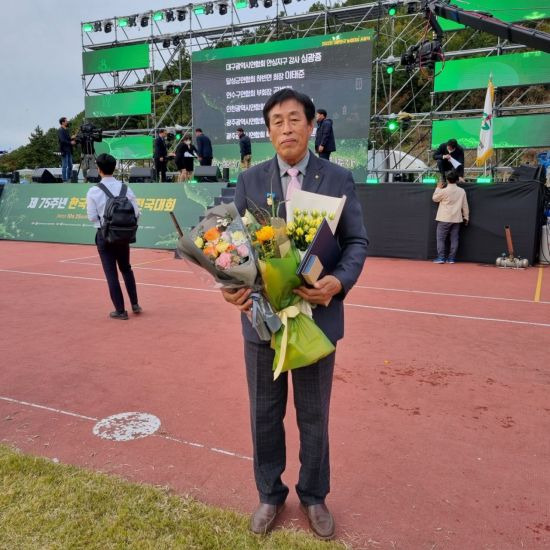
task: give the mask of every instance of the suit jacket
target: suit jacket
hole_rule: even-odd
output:
[[[196,147],[198,152],[198,156],[202,158],[213,158],[213,152],[211,142],[209,138],[203,134],[199,134],[196,139]]]
[[[58,130],[58,138],[60,150],[61,154],[72,153],[73,149],[73,146],[71,142],[71,137],[69,131],[63,127],[59,127]]]
[[[344,323],[343,300],[360,275],[367,253],[368,241],[361,207],[355,192],[355,186],[351,172],[339,166],[310,154],[302,189],[306,191],[337,197],[346,195],[347,199],[337,229],[336,236],[342,249],[341,259],[332,274],[342,282],[343,292],[333,297],[328,307],[317,305],[313,310],[313,319],[333,343],[342,338],[344,334]],[[275,202],[280,202],[283,196],[277,156],[242,172],[239,176],[236,188],[235,203],[241,214],[247,209],[247,199],[259,207],[267,209],[267,193],[275,193]],[[246,315],[242,315],[243,335],[246,340],[261,343]],[[280,217],[286,218],[286,210],[283,203],[279,210]]]
[[[317,153],[319,146],[324,146],[324,153],[333,152],[336,150],[332,119],[326,118],[318,124],[317,130],[315,138],[315,149]]]
[[[447,149],[447,143],[442,143],[435,152],[433,156],[434,160],[443,160],[449,162],[445,159],[441,158],[445,155],[450,154],[452,158],[461,163],[461,165],[456,170],[459,176],[464,176],[464,149],[460,145],[456,147],[454,151],[451,154]]]
[[[159,135],[154,142],[154,158],[157,159],[164,158],[165,162],[167,159],[168,151],[165,140]]]

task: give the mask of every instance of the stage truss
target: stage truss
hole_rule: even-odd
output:
[[[399,65],[400,56],[408,47],[418,43],[421,37],[432,37],[418,0],[384,0],[343,7],[332,7],[329,0],[316,3],[314,9],[299,15],[286,15],[286,4],[278,0],[268,9],[263,8],[261,0],[259,9],[266,18],[262,20],[244,21],[245,16],[255,13],[248,2],[223,1],[182,5],[133,15],[138,19],[135,27],[121,27],[116,23],[124,17],[113,17],[100,22],[112,22],[112,33],[82,31],[82,52],[108,47],[145,43],[150,44],[151,66],[145,70],[133,70],[82,76],[85,95],[144,90],[150,90],[153,98],[152,113],[136,128],[136,117],[120,117],[117,121],[117,129],[104,132],[108,136],[140,134],[153,135],[159,127],[179,127],[178,133],[182,135],[193,128],[192,114],[189,108],[192,83],[190,68],[191,53],[206,48],[238,45],[375,28],[370,136],[371,141],[369,172],[381,181],[419,181],[426,172],[434,172],[431,145],[431,129],[434,121],[467,116],[481,116],[484,90],[433,93],[433,76],[417,69],[409,72]],[[444,45],[445,59],[451,59],[526,51],[525,47],[474,30],[446,32]],[[495,109],[496,115],[550,114],[550,93],[547,86],[526,86],[497,90]],[[532,149],[518,148],[511,150],[497,150],[495,164],[490,167],[475,168],[475,151],[466,151],[466,171],[472,176],[490,169],[496,179],[525,161]],[[227,5],[227,26],[208,26],[210,16],[196,13],[211,3],[217,15],[220,3]],[[186,10],[185,21],[155,21],[155,13],[171,10]],[[404,112],[412,117],[394,133],[387,132],[387,121]],[[399,160],[394,151],[401,151],[423,161],[431,170],[415,169],[409,160]],[[456,50],[456,32],[469,32],[468,40]],[[165,86],[176,83],[180,92],[174,97],[166,95]],[[479,108],[464,108],[475,96]],[[397,16],[388,16],[388,9],[395,6],[399,8]],[[148,17],[149,24],[143,28],[140,24],[141,17]],[[469,47],[478,43],[483,36],[484,47]],[[388,74],[387,65],[395,65],[395,72]],[[534,23],[541,29],[545,24],[544,19]]]

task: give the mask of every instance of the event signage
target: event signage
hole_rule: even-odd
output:
[[[0,238],[10,240],[55,242],[59,243],[94,244],[95,230],[87,217],[86,196],[89,186],[85,184],[15,184],[4,186],[4,191],[0,199]],[[214,203],[214,198],[220,196],[223,183],[189,183],[172,184],[131,184],[141,210],[136,246],[150,248],[176,248],[177,234],[169,214],[173,211],[182,229],[188,229],[195,225],[204,211]]]
[[[133,92],[85,96],[85,114],[86,118],[139,115],[150,114],[152,110],[152,95],[150,90]]]
[[[110,48],[105,48],[83,52],[82,56],[83,66],[83,75],[148,68],[150,64],[149,47],[147,43],[124,46],[118,46]]]

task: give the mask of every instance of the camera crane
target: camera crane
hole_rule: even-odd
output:
[[[433,68],[436,61],[444,60],[442,46],[444,34],[437,18],[440,17],[496,36],[517,44],[521,44],[550,54],[550,34],[535,29],[531,29],[520,25],[504,22],[487,13],[469,11],[450,4],[450,0],[422,0],[422,10],[436,36],[435,40],[423,40],[417,44],[408,48],[401,58],[401,64],[406,66],[409,71],[416,66]]]

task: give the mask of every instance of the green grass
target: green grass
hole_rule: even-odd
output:
[[[71,549],[208,549],[239,550],[243,549],[324,550],[345,549],[342,544],[318,541],[306,533],[287,529],[278,529],[266,537],[257,537],[248,531],[248,517],[229,511],[207,506],[191,498],[172,495],[165,489],[127,482],[119,478],[91,472],[75,467],[57,464],[45,459],[24,455],[5,446],[0,446],[0,550]]]

